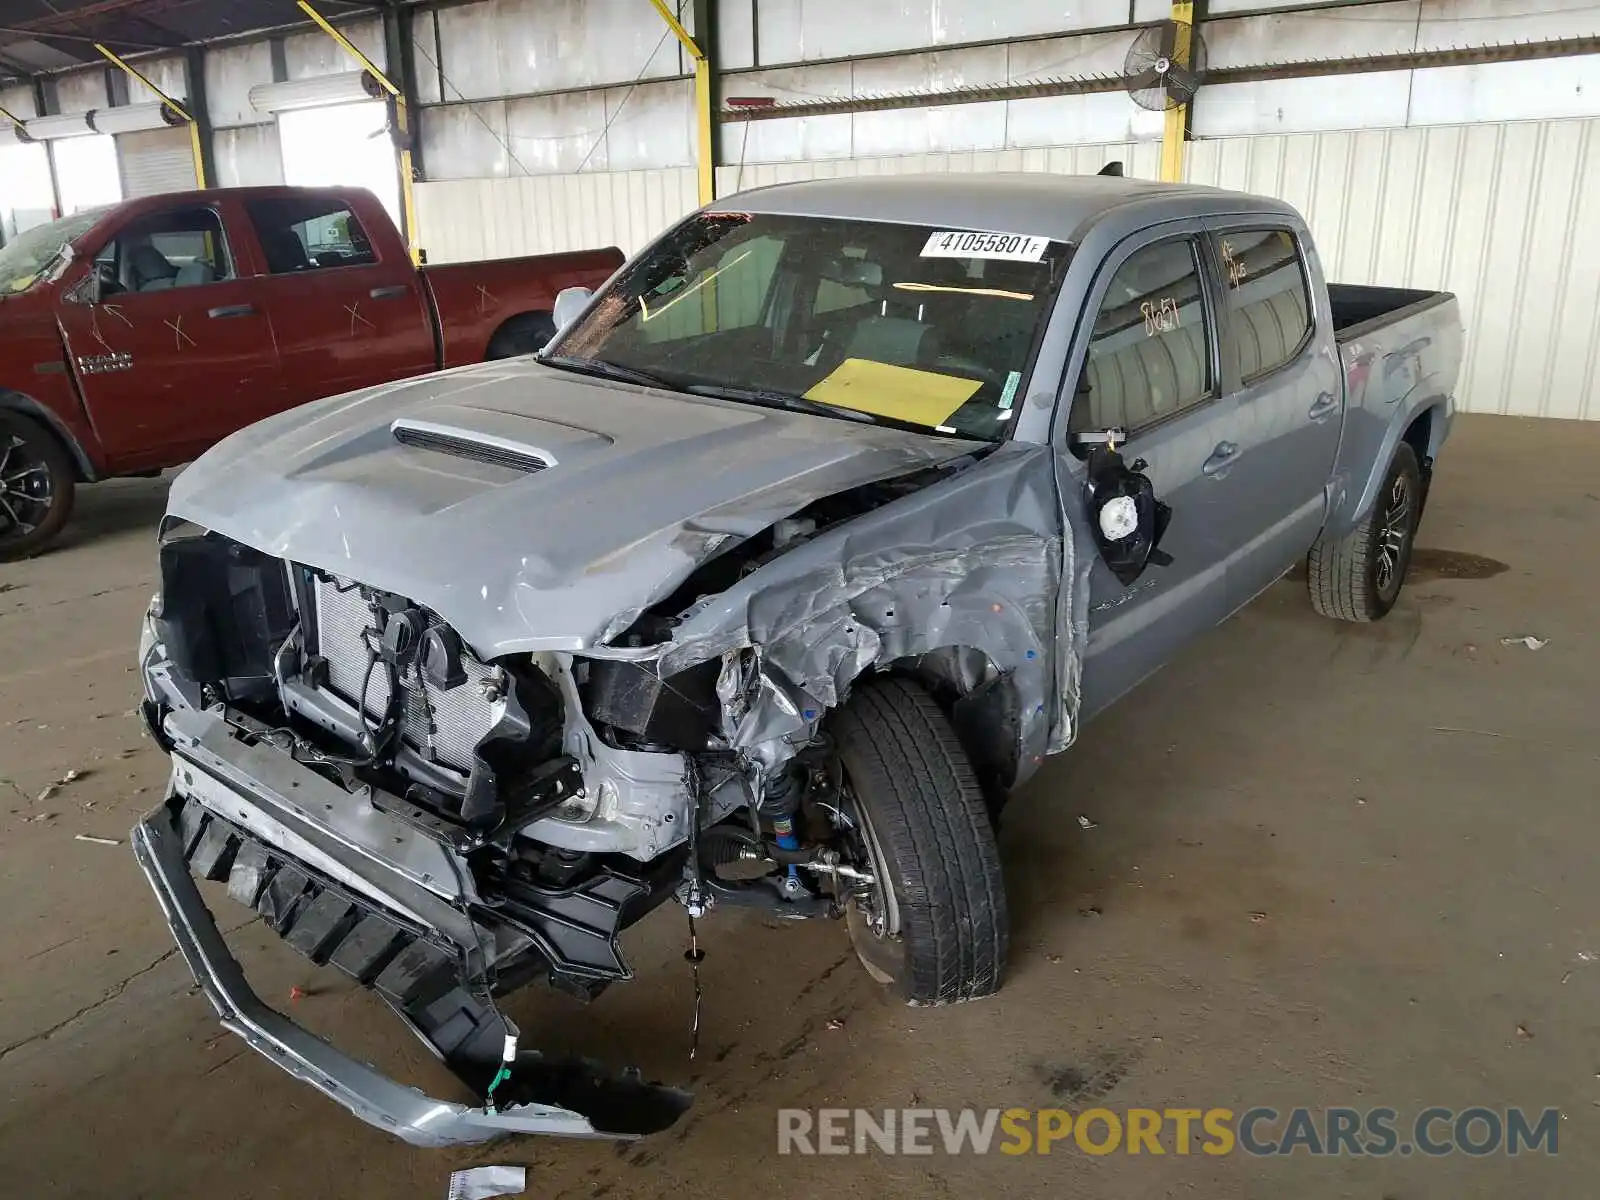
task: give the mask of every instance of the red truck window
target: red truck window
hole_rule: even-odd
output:
[[[294,197],[247,202],[246,207],[272,274],[286,274],[322,269],[372,265],[380,261],[371,241],[354,212],[348,206],[324,197]]]
[[[101,296],[202,286],[232,279],[236,273],[219,216],[209,208],[188,207],[149,215],[128,225],[96,257]]]

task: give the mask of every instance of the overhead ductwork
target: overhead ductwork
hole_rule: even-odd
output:
[[[184,117],[170,105],[162,101],[150,103],[92,110],[88,115],[92,128],[100,134],[123,134],[149,131],[187,124]]]
[[[372,72],[362,70],[292,81],[255,85],[249,92],[250,103],[257,112],[268,114],[368,101],[382,97],[387,93]]]
[[[24,128],[29,139],[35,141],[48,141],[95,134],[96,130],[90,123],[88,111],[32,118],[24,122]]]

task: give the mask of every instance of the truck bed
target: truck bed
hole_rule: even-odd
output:
[[[1390,287],[1329,283],[1328,290],[1336,340],[1341,343],[1362,337],[1382,325],[1397,323],[1420,313],[1433,306],[1455,301],[1452,293]]]

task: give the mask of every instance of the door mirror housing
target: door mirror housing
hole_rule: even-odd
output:
[[[63,294],[64,302],[93,306],[99,304],[105,295],[114,288],[115,280],[115,269],[111,265],[91,262],[89,271],[82,279]]]
[[[554,302],[553,319],[557,332],[562,331],[584,311],[593,295],[593,291],[585,287],[568,287],[559,292]]]
[[[1171,517],[1171,509],[1156,497],[1150,479],[1144,473],[1142,459],[1129,466],[1114,448],[1116,443],[1110,439],[1094,446],[1088,453],[1084,503],[1101,557],[1118,581],[1128,587],[1151,565],[1165,566],[1173,560],[1158,548]]]

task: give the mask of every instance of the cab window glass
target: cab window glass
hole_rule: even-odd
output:
[[[333,268],[372,265],[379,261],[372,243],[354,212],[346,205],[324,197],[291,197],[252,201],[246,206],[271,274],[286,274]]]
[[[1246,382],[1270,373],[1292,361],[1307,343],[1313,327],[1305,271],[1296,240],[1286,229],[1228,231],[1217,238],[1218,259],[1222,269],[1229,312],[1227,338],[1229,354],[1236,355],[1241,378]]]
[[[215,212],[206,208],[183,208],[142,217],[124,228],[96,257],[102,296],[192,288],[234,278],[234,268],[220,220]]]
[[[1213,396],[1207,318],[1202,297],[1202,277],[1195,241],[1187,238],[1159,242],[1135,252],[1116,270],[1096,318],[1084,371],[1071,411],[1070,428],[1075,432],[1116,428],[1134,431],[1202,403]]]

